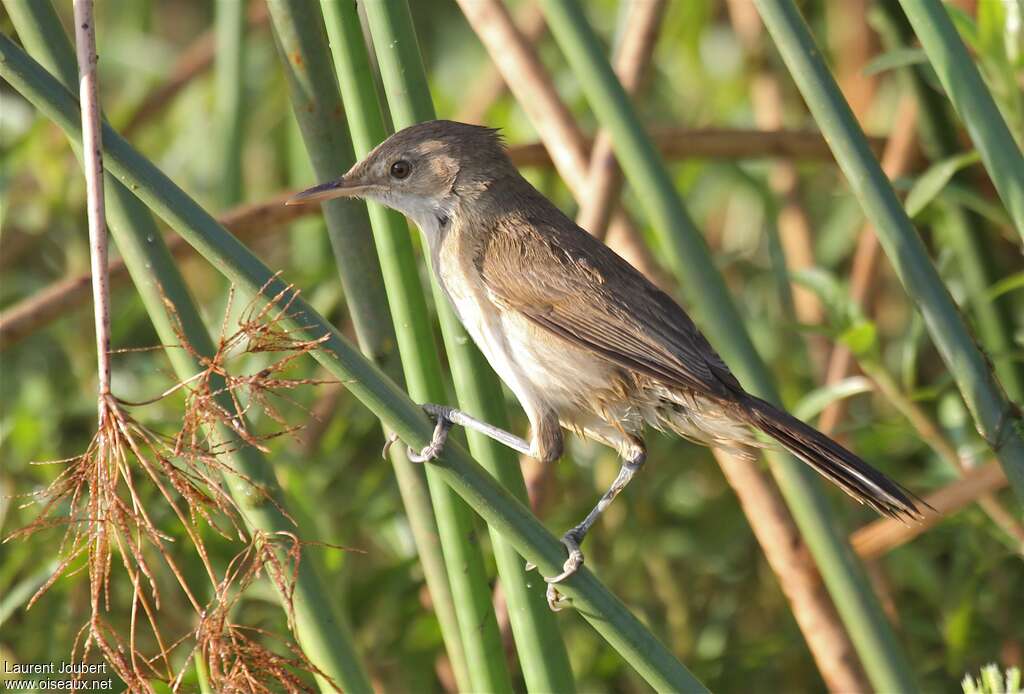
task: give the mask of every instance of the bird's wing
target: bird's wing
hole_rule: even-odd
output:
[[[505,221],[488,235],[475,260],[492,300],[499,306],[522,313],[534,323],[574,343],[598,353],[613,362],[671,385],[732,400],[742,391],[740,384],[680,306],[619,256],[565,218],[554,224],[533,219]]]

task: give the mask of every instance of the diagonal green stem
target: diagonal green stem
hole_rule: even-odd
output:
[[[116,242],[163,344],[177,344],[178,338],[163,301],[164,295],[172,302],[184,335],[198,353],[212,356],[216,349],[154,220],[144,205],[120,182],[107,173],[108,220]],[[310,554],[302,562],[297,578],[293,599],[298,639],[308,659],[349,692],[371,692],[372,688],[356,653],[348,628],[323,584],[317,562]],[[42,0],[6,0],[5,4],[23,43],[51,67],[69,90],[75,88],[77,77],[74,54],[52,5]],[[268,532],[294,530],[292,524],[280,509],[287,505],[270,467],[259,451],[239,441],[230,457],[229,465],[268,490],[279,506],[261,498],[256,500],[248,483],[234,475],[225,475],[226,483],[250,527]],[[167,354],[179,379],[186,380],[202,368],[185,350],[169,349]],[[69,93],[48,75],[54,90],[61,90],[65,99],[70,99]],[[223,393],[221,406],[234,409],[228,395]],[[232,432],[225,427],[218,435],[225,440],[233,438]],[[317,677],[323,691],[333,689],[329,683]],[[71,142],[77,149],[80,141],[76,136]],[[104,133],[114,134],[106,125]]]
[[[355,156],[346,126],[343,107],[332,67],[322,18],[317,6],[304,0],[275,0],[269,3],[276,44],[289,86],[294,111],[317,179],[326,180],[337,176],[353,165]],[[392,448],[391,457],[444,641],[457,682],[465,689],[470,683],[456,615],[457,605],[451,591],[445,560],[439,526],[453,529],[444,535],[462,538],[467,523],[464,511],[454,516],[446,511],[458,502],[451,491],[438,481],[428,484],[423,468],[410,462],[400,447]],[[357,319],[354,324],[364,353],[376,356],[378,361],[394,349],[397,334],[392,325],[392,317],[365,204],[355,200],[334,200],[323,204],[324,217],[349,306]],[[424,309],[413,354],[406,334],[397,337],[403,360],[418,358],[421,368],[404,369],[413,394],[426,400],[444,397],[444,385]],[[401,380],[398,360],[388,359],[385,367],[391,377]],[[395,316],[398,326],[407,325],[408,312]],[[435,519],[430,497],[433,492],[434,506],[444,518]]]
[[[755,0],[758,8],[810,110],[821,127],[850,185],[878,233],[880,242],[908,294],[920,308],[933,342],[947,365],[981,434],[993,449],[1019,498],[1024,499],[1024,437],[1018,417],[974,339],[930,259],[924,245],[870,150],[865,137],[817,50],[809,29],[790,0]]]
[[[527,687],[531,691],[572,692],[574,685],[568,658],[553,615],[545,604],[539,582],[533,581],[537,589],[532,589],[521,559],[513,547],[493,531],[491,535],[499,573],[505,589],[511,624]],[[356,8],[351,3],[323,0],[322,4],[338,76],[354,142],[361,157],[387,136]],[[432,346],[421,287],[406,223],[401,216],[378,205],[370,204],[371,218],[398,325],[409,327],[399,330],[400,349],[404,341]],[[526,501],[526,490],[518,464],[505,449],[470,438],[471,450],[484,466],[521,501]],[[467,388],[465,374],[455,363],[468,364],[471,369],[479,365],[449,347],[461,395]],[[481,407],[479,396],[475,402],[462,401],[487,417],[503,417],[503,412]],[[478,393],[492,399],[500,399],[500,390],[479,388]],[[415,369],[420,355],[414,352],[406,360],[408,369]],[[414,398],[419,396],[411,389]]]
[[[279,306],[291,302],[289,325],[296,335],[313,339],[326,338],[315,358],[332,374],[343,381],[353,395],[412,446],[424,446],[431,438],[433,427],[420,408],[292,290],[203,209],[110,127],[105,125],[103,137],[106,144],[105,167],[230,280],[246,291],[274,296],[282,291]],[[659,691],[704,692],[704,687],[585,567],[559,587],[573,601],[579,612],[637,672]],[[486,522],[508,539],[522,556],[536,564],[542,572],[559,571],[564,559],[564,547],[531,514],[474,461],[458,443],[451,443],[434,466],[442,477]],[[78,107],[72,95],[5,35],[0,35],[0,76],[64,131],[72,141],[81,142]]]
[[[1005,296],[993,301],[987,296],[992,272],[992,254],[983,218],[959,205],[944,204],[936,226],[954,252],[966,290],[966,295],[981,343],[993,358],[995,372],[1010,399],[1016,402],[1024,401],[1024,365],[1012,357],[1015,347],[1011,330],[1012,323]],[[962,150],[956,126],[941,95],[925,81],[922,65],[900,69],[901,83],[913,93],[918,102],[918,125],[922,150],[934,163],[955,155]],[[894,1],[881,3],[879,33],[888,49],[907,47],[913,39],[912,31]],[[970,181],[967,172],[958,172],[953,180],[966,184]]]
[[[938,0],[900,0],[901,5],[952,104],[965,125],[998,192],[1013,220],[1019,235],[1024,239],[1024,158],[978,69],[964,45],[943,4]]]
[[[604,50],[576,0],[540,0],[552,33],[563,51],[601,125],[612,133],[614,147],[621,167],[660,236],[669,261],[709,337],[746,386],[763,397],[779,402],[779,396],[768,370],[757,353],[704,240],[685,209],[665,167],[608,62]],[[913,689],[909,666],[875,595],[830,512],[821,487],[810,470],[789,455],[772,454],[772,470],[823,577],[825,583],[873,682],[881,689],[908,691]]]

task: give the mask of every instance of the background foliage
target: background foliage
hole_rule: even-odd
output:
[[[953,483],[959,474],[907,416],[907,401],[972,465],[989,459],[947,372],[884,257],[867,308],[857,309],[849,295],[849,272],[863,216],[833,161],[796,160],[799,199],[812,228],[814,267],[798,277],[824,307],[820,324],[808,326],[794,317],[775,246],[778,205],[770,184],[776,160],[764,158],[690,158],[670,162],[675,182],[706,237],[755,341],[790,407],[812,418],[839,389],[820,390],[821,370],[804,349],[807,338],[850,346],[871,378],[850,398],[838,432],[855,451],[921,495]],[[753,681],[766,691],[822,689],[815,663],[733,494],[708,450],[663,436],[651,436],[649,466],[608,511],[588,541],[588,564],[712,691],[742,691]],[[381,432],[376,419],[339,385],[300,388],[280,409],[304,430],[269,441],[269,454],[304,538],[361,549],[362,554],[319,548],[331,592],[347,613],[364,661],[376,686],[387,691],[438,690],[452,682],[391,467],[380,460]],[[1024,660],[1019,625],[1024,606],[1021,542],[973,503],[879,560],[871,573],[923,689],[946,692],[990,661],[1019,666]],[[245,35],[236,146],[226,144],[218,112],[228,87],[211,71],[199,74],[161,111],[134,128],[130,140],[212,213],[314,183],[266,21],[257,19]],[[90,311],[75,310],[3,349],[0,385],[0,531],[5,537],[36,517],[21,495],[43,488],[60,468],[29,464],[81,453],[93,434],[95,368]],[[1024,302],[1020,240],[964,135],[956,151],[939,158],[925,145],[895,186],[911,193],[914,218],[946,283],[974,327],[980,302],[992,306],[1011,342],[989,357],[1003,375],[1020,371]],[[88,267],[83,178],[64,138],[5,85],[0,90],[2,230],[0,242],[0,306],[6,308]],[[815,126],[765,34],[754,56],[738,35],[722,2],[669,2],[651,68],[636,108],[650,126],[752,128],[756,120],[751,101],[752,84],[766,68],[783,85],[783,125],[796,130]],[[121,132],[145,97],[168,79],[186,48],[214,25],[213,4],[201,1],[139,0],[97,6],[102,99],[110,122]],[[52,570],[59,529],[0,546],[0,658],[17,663],[65,659],[89,611],[88,584],[81,574],[59,580],[29,611],[23,606]],[[857,85],[872,83],[857,110],[868,133],[885,138],[896,124],[899,98],[908,92],[901,69],[924,63],[920,50],[888,45],[882,13],[870,2],[863,12],[840,10],[837,4],[806,1],[800,6],[852,102]],[[1018,144],[1024,133],[1024,10],[1019,3],[982,0],[949,8]],[[439,117],[458,115],[490,60],[455,4],[434,0],[410,3]],[[352,334],[327,235],[318,216],[263,233],[249,245],[348,335]],[[566,457],[540,485],[539,517],[558,533],[580,519],[618,470],[612,450],[574,440]],[[558,617],[580,691],[643,691],[643,681],[571,611]],[[146,401],[176,381],[160,352],[139,351],[115,357],[114,392],[125,400]],[[113,346],[134,349],[160,343],[135,292],[126,284],[114,292]],[[183,260],[180,265],[209,326],[219,326],[227,305],[227,284],[202,261]],[[256,581],[236,606],[238,621],[284,635],[287,622],[268,581]],[[549,37],[537,46],[561,94],[586,132],[596,127],[579,85]],[[515,145],[537,139],[515,100],[504,94],[483,118]],[[950,217],[968,209],[984,287],[951,236]],[[173,433],[181,418],[181,398],[171,396],[136,415],[153,429]],[[532,166],[524,173],[569,213],[574,200],[550,167]],[[613,41],[622,10],[604,0],[587,4],[588,17],[602,36]],[[849,531],[874,521],[872,514],[830,489],[833,509]],[[211,558],[225,565],[239,548],[209,533]],[[186,631],[189,609],[176,610],[170,589],[161,618]],[[295,365],[295,379],[324,376],[312,359]],[[526,421],[509,395],[514,431],[525,431]],[[641,228],[655,258],[664,257],[652,229]],[[1019,505],[1003,490],[998,499],[1019,520]],[[225,161],[240,155],[238,188]],[[255,416],[256,430],[271,432],[279,425]],[[898,400],[876,385],[887,373]],[[522,687],[516,658],[509,656],[514,682]],[[934,75],[924,69],[926,89],[938,89]],[[191,572],[201,570],[187,555],[177,557]],[[257,372],[261,356],[238,367]],[[636,197],[627,187],[622,200],[632,209]],[[157,518],[159,527],[174,529],[173,518]],[[13,36],[9,19],[1,16],[2,31]],[[112,620],[128,620],[115,606]]]

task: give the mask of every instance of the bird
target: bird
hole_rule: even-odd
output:
[[[568,556],[559,575],[546,577],[548,605],[557,610],[566,604],[556,586],[576,572],[584,561],[581,545],[590,528],[645,463],[644,425],[749,458],[766,445],[781,446],[858,501],[886,516],[903,519],[922,518],[913,494],[837,442],[777,406],[747,392],[682,307],[635,268],[568,217],[517,171],[497,129],[444,120],[416,123],[389,136],[340,177],[305,190],[287,200],[290,205],[344,197],[366,198],[398,211],[416,223],[422,233],[439,285],[469,335],[522,406],[531,427],[524,439],[438,402],[422,404],[436,424],[431,442],[420,451],[408,450],[412,461],[427,462],[440,456],[452,424],[473,428],[545,464],[562,457],[566,430],[613,448],[622,461],[618,475],[587,516],[561,537]]]

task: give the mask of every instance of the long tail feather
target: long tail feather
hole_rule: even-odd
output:
[[[751,424],[773,438],[786,449],[857,500],[890,517],[917,520],[923,517],[914,500],[927,505],[909,491],[821,432],[767,402],[749,395],[743,407]]]

